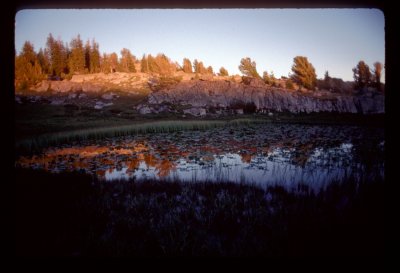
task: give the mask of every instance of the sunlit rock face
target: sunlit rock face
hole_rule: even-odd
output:
[[[41,92],[51,91],[63,93],[64,92],[76,92],[74,91],[93,92],[108,91],[117,89],[122,91],[129,92],[133,90],[140,90],[148,87],[149,74],[143,73],[129,73],[118,72],[106,74],[102,73],[76,75],[72,76],[71,80],[44,80],[31,88],[32,91]]]
[[[258,110],[263,109],[280,112],[285,111],[293,113],[330,112],[371,114],[372,113],[385,113],[384,96],[379,93],[373,93],[357,95],[339,94],[318,91],[314,92],[305,92],[293,91],[267,86],[259,81],[252,81],[248,84],[239,83],[230,81],[190,81],[186,82],[182,82],[172,87],[155,92],[149,95],[148,102],[151,104],[159,104],[164,102],[187,105],[188,104],[194,107],[228,107],[237,102],[248,103],[253,103]]]
[[[184,105],[194,109],[205,109],[210,107],[223,108],[228,108],[235,104],[241,103],[248,104],[254,104],[257,110],[266,112],[273,111],[279,112],[286,111],[293,113],[329,112],[350,113],[361,113],[365,114],[384,113],[385,109],[384,103],[385,97],[382,93],[366,90],[358,94],[341,94],[324,91],[295,91],[269,86],[259,79],[234,80],[221,78],[214,79],[210,76],[194,80],[186,79],[178,83],[150,93],[147,103],[153,106],[162,104],[166,102],[178,105]],[[70,81],[43,81],[32,89],[38,92],[52,91],[60,93],[83,91],[81,92],[97,92],[111,90],[117,87],[122,91],[130,92],[149,87],[148,75],[141,73],[130,74],[126,73],[117,73],[107,74],[100,73],[91,75],[74,75]],[[148,114],[158,111],[144,108],[140,114]],[[190,114],[203,116],[203,112]]]
[[[38,92],[52,91],[64,93],[62,92],[73,92],[77,91],[92,92],[99,92],[102,88],[102,86],[98,84],[90,83],[86,82],[80,83],[81,82],[63,81],[43,81],[36,86],[35,87],[31,89]]]

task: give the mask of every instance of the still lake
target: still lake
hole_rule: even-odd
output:
[[[376,128],[353,126],[278,124],[261,123],[209,129],[202,131],[182,131],[170,133],[145,134],[103,139],[99,140],[75,142],[45,149],[39,154],[18,157],[16,163],[17,167],[40,169],[55,172],[79,171],[91,174],[101,180],[107,181],[133,179],[138,181],[155,180],[195,182],[199,181],[249,183],[262,186],[279,185],[290,188],[305,184],[316,190],[323,188],[334,181],[338,182],[350,178],[355,181],[379,178],[384,178],[384,128]]]

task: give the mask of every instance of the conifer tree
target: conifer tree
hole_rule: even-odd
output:
[[[84,49],[82,40],[81,39],[79,34],[77,37],[72,39],[70,43],[70,47],[71,53],[68,59],[69,69],[71,74],[80,74],[85,72],[85,67],[89,67],[89,58],[90,44],[86,43],[85,49]],[[89,46],[89,48],[86,47]]]
[[[316,78],[316,74],[315,69],[312,64],[308,61],[307,57],[301,56],[296,56],[294,59],[294,63],[292,67],[292,72],[293,70],[294,74],[292,74],[292,80],[300,86],[302,86],[308,89],[313,90],[315,89],[317,79]]]
[[[206,74],[207,72],[207,70],[204,65],[203,62],[200,61],[200,62],[196,59],[195,59],[193,64],[195,72],[196,73],[202,74]]]
[[[54,76],[61,76],[61,73],[65,73],[68,68],[67,61],[68,52],[67,49],[63,44],[61,40],[55,40],[52,35],[51,33],[50,33],[47,39],[47,43],[46,43],[50,58],[50,74]]]
[[[89,69],[91,73],[98,73],[100,70],[100,59],[99,44],[93,39],[91,44],[90,53],[90,69]]]
[[[143,56],[140,63],[141,63],[141,72],[144,73],[149,73],[149,67],[148,60],[145,54],[143,54]]]
[[[84,69],[86,73],[90,73],[91,54],[91,47],[89,39],[88,39],[85,44],[84,51],[84,56],[85,62]]]
[[[116,72],[119,65],[118,59],[118,55],[114,52],[110,54],[109,57],[110,71],[111,73]]]
[[[192,65],[189,59],[185,58],[183,60],[183,71],[186,73],[193,73],[192,66]]]
[[[27,89],[31,85],[35,84],[43,79],[42,70],[38,59],[33,46],[30,42],[26,41],[23,46],[22,50],[19,56],[16,56],[15,61],[15,86],[17,90]]]
[[[271,79],[267,71],[264,71],[263,74],[263,82],[264,80],[265,84],[270,84],[268,85],[272,84]]]
[[[222,76],[229,76],[229,74],[227,70],[223,67],[221,67],[219,71],[219,75]]]
[[[380,91],[381,89],[381,80],[382,66],[383,68],[382,63],[378,62],[375,62],[374,65],[374,72],[373,70],[374,76],[374,80],[376,88]]]
[[[253,61],[251,61],[251,58],[247,57],[246,58],[242,58],[239,66],[239,70],[241,71],[243,75],[250,77],[259,78],[261,78],[256,69],[256,63]]]
[[[355,82],[355,88],[357,89],[361,89],[370,85],[371,81],[371,74],[369,66],[363,61],[361,60],[353,70],[353,75]]]
[[[136,72],[135,65],[135,60],[136,60],[135,56],[132,55],[129,49],[123,48],[121,51],[121,58],[120,63],[121,71],[124,72],[130,72],[134,73]]]
[[[44,51],[41,47],[37,55],[37,58],[39,63],[42,69],[43,74],[49,74],[50,72],[50,64],[49,55],[46,49]]]

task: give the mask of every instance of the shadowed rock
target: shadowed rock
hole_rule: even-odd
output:
[[[169,103],[186,105],[189,104],[195,107],[228,107],[233,104],[238,102],[247,103],[252,103],[256,106],[257,110],[286,111],[293,113],[329,112],[352,113],[384,113],[384,96],[378,92],[360,95],[346,94],[336,94],[328,92],[318,91],[308,91],[304,92],[296,91],[290,91],[285,89],[272,87],[265,85],[262,81],[252,79],[247,84],[228,81],[196,81],[182,82],[170,88],[160,90],[149,95],[148,100],[149,104],[156,104],[165,102]]]

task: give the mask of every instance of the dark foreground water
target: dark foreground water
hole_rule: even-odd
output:
[[[79,171],[91,174],[102,180],[121,180],[133,178],[137,180],[158,180],[195,182],[199,181],[248,183],[263,185],[281,185],[287,188],[295,187],[299,184],[306,184],[314,189],[324,188],[333,181],[340,181],[352,177],[355,181],[363,179],[384,178],[384,134],[382,128],[374,128],[351,126],[328,126],[281,124],[253,124],[234,127],[217,128],[204,131],[191,131],[162,134],[149,134],[67,144],[59,147],[51,147],[34,156],[22,156],[17,159],[16,166],[25,168],[42,169],[56,173],[60,172]]]

